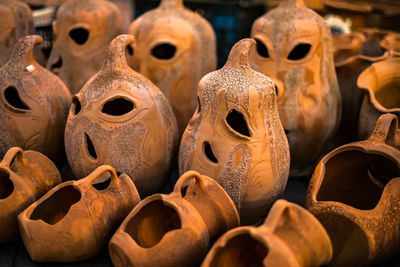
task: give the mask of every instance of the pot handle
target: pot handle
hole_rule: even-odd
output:
[[[399,133],[398,126],[398,120],[396,115],[389,113],[381,115],[378,119],[377,122],[372,134],[371,135],[368,139],[369,142],[385,143],[389,145],[394,147],[399,148],[398,131]]]
[[[19,159],[24,165],[26,160],[26,159],[24,155],[24,151],[19,147],[11,147],[6,153],[2,161],[7,167],[11,167],[10,166],[14,158],[19,157]]]
[[[196,183],[201,187],[203,187],[204,183],[204,178],[196,171],[187,171],[179,178],[174,187],[174,192],[177,193],[183,197],[182,194],[181,190],[183,185],[185,184],[185,182],[191,178],[194,178]]]
[[[86,179],[89,184],[93,184],[93,183],[98,177],[107,172],[109,172],[111,176],[111,181],[117,181],[118,179],[117,173],[113,167],[109,165],[104,165],[97,167],[93,172],[86,177]]]

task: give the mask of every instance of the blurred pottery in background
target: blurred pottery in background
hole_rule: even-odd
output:
[[[393,56],[395,56],[399,57],[400,55],[400,34],[398,33],[390,33],[385,36],[385,37],[380,43],[381,47],[385,49],[387,51]]]

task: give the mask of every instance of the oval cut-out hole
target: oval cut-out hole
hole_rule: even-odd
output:
[[[230,111],[227,116],[226,119],[227,124],[235,131],[245,136],[250,137],[250,133],[248,128],[247,123],[243,114],[233,109],[233,110]]]
[[[140,246],[144,248],[149,248],[154,246],[160,242],[164,235],[171,231],[181,228],[181,221],[179,216],[175,209],[166,205],[162,200],[156,200],[141,208],[141,209],[127,224],[125,230],[136,242]]]
[[[58,59],[55,63],[52,64],[50,68],[51,70],[52,71],[56,69],[60,69],[62,67],[63,63],[62,57],[60,55]]]
[[[93,159],[97,159],[97,154],[94,146],[90,138],[87,134],[85,134],[86,144],[87,150],[89,154]]]
[[[50,197],[45,200],[39,205],[37,206],[30,217],[31,220],[37,220],[41,219],[48,224],[53,225],[62,220],[66,216],[70,209],[72,205],[76,203],[81,199],[81,195],[80,191],[76,189],[73,185],[69,185],[64,187],[53,193]]]
[[[102,112],[109,115],[116,116],[121,116],[131,111],[132,111],[135,106],[132,102],[127,100],[124,98],[119,97],[108,101],[103,105]]]
[[[104,181],[100,182],[94,182],[92,185],[93,187],[99,191],[106,190],[110,184],[111,182],[111,177],[110,177]]]
[[[157,58],[165,60],[170,59],[174,57],[176,51],[176,47],[173,45],[167,43],[163,43],[154,47],[151,51],[152,55]]]
[[[268,59],[269,55],[268,49],[261,40],[257,39],[255,39],[256,41],[256,45],[257,53],[261,56]]]
[[[291,50],[291,51],[288,56],[288,59],[293,60],[298,60],[302,59],[307,56],[311,48],[311,45],[306,43],[301,43],[297,45]]]
[[[134,52],[134,50],[132,46],[128,45],[126,48],[126,51],[129,56],[133,56]]]
[[[81,110],[81,105],[79,99],[77,97],[73,97],[72,102],[72,108],[71,106],[74,115],[77,115]]]
[[[8,104],[13,107],[17,109],[25,110],[29,110],[30,108],[24,103],[20,97],[17,89],[13,86],[8,86],[4,91],[4,96]]]
[[[276,84],[274,84],[274,88],[276,95],[277,97],[279,92],[278,89],[278,88]]]
[[[69,35],[78,45],[82,45],[86,43],[89,37],[89,32],[87,29],[79,27],[79,28],[72,29],[69,33]]]
[[[197,97],[197,112],[200,113],[201,109],[201,104],[200,99],[201,98]]]
[[[218,163],[218,161],[213,152],[210,144],[208,143],[210,142],[205,142],[204,141],[203,146],[204,153],[209,160],[215,163]]]
[[[3,170],[0,170],[0,199],[5,199],[12,194],[12,193],[14,189],[14,185],[12,181],[11,182],[9,173]]]

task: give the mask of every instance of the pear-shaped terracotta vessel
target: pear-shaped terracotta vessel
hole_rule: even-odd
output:
[[[256,45],[253,39],[244,39],[235,44],[224,67],[203,77],[199,84],[198,91],[198,108],[188,125],[182,138],[179,156],[179,165],[181,174],[189,170],[195,170],[214,179],[226,190],[233,200],[240,214],[241,222],[245,224],[257,222],[265,215],[272,204],[282,193],[286,185],[289,169],[289,149],[286,137],[279,116],[273,82],[267,77],[262,74],[251,69],[249,63],[249,50]]]
[[[197,85],[202,76],[216,69],[216,40],[214,32],[210,24],[198,14],[183,7],[183,0],[162,0],[158,8],[149,11],[139,17],[131,24],[129,33],[135,36],[135,42],[128,54],[128,63],[132,67],[148,78],[162,90],[170,102],[176,117],[180,134],[184,131],[196,108],[196,93]]]
[[[306,267],[319,266],[329,263],[332,256],[332,246],[328,235],[323,227],[313,215],[303,208],[295,204],[282,200],[278,200],[272,207],[270,212],[264,223],[258,227],[249,226],[243,227],[239,227],[229,231],[219,238],[207,255],[201,266],[206,267],[230,266],[235,267],[259,266],[278,267],[284,266],[291,267]]]
[[[113,231],[123,220],[132,209],[140,200],[139,195],[134,184],[128,175],[123,174],[118,177],[114,169],[108,165],[102,165],[88,176],[82,180],[64,182],[51,190],[41,198],[30,206],[18,216],[18,221],[22,239],[27,250],[33,261],[42,262],[69,262],[87,259],[95,256],[102,250],[109,240]]]
[[[316,216],[326,229],[331,239],[334,253],[331,266],[366,266],[389,259],[400,252],[400,177],[400,138],[397,117],[391,114],[385,114],[380,117],[372,134],[368,140],[351,143],[338,148],[326,155],[319,163],[311,179],[306,198],[306,208]]]
[[[7,150],[13,146],[18,146],[26,150],[32,150],[39,151],[57,162],[64,157],[63,138],[65,125],[70,104],[71,96],[68,90],[59,78],[41,66],[34,60],[32,51],[35,45],[39,44],[42,40],[40,36],[34,35],[29,35],[19,40],[14,48],[10,59],[7,64],[0,68],[0,130],[1,134],[0,143],[0,156],[4,155]]]
[[[130,35],[120,35],[112,41],[106,53],[106,59],[103,67],[82,89],[73,99],[65,131],[65,143],[68,160],[73,171],[78,178],[87,175],[97,167],[104,164],[112,165],[119,173],[127,173],[134,181],[141,195],[144,196],[156,192],[168,176],[172,158],[176,150],[178,136],[175,118],[167,99],[157,87],[146,78],[132,70],[127,64],[125,56],[125,50],[135,39]]]
[[[7,152],[0,164],[0,243],[5,243],[17,240],[19,236],[17,220],[17,215],[53,187],[61,182],[61,177],[55,165],[45,156],[39,152],[31,151],[24,151],[20,148],[16,147],[12,147]]]
[[[160,194],[155,194],[141,201],[126,218],[109,243],[109,250],[112,261],[116,267],[137,266],[195,266],[199,264],[205,255],[210,243],[210,239],[216,238],[228,230],[239,225],[239,217],[233,202],[220,185],[210,178],[193,171],[189,171],[182,175],[177,182],[172,193],[168,195]]]

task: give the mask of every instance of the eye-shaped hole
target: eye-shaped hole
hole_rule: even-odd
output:
[[[104,104],[101,111],[106,114],[114,116],[121,116],[133,110],[135,106],[134,103],[124,98],[120,97],[119,97],[108,101]]]
[[[17,89],[13,86],[8,86],[4,91],[4,96],[8,104],[13,107],[17,109],[25,110],[29,110],[30,108],[24,103],[20,97]]]
[[[215,163],[218,163],[218,161],[213,152],[210,144],[207,141],[203,143],[203,149],[204,153],[209,160]]]
[[[225,120],[226,120],[227,124],[235,131],[245,136],[250,137],[250,134],[248,126],[244,116],[243,115],[243,114],[233,109],[228,114]]]
[[[71,108],[74,115],[77,115],[81,110],[81,106],[80,102],[78,98],[74,96],[72,100],[72,104]]]
[[[89,32],[87,29],[80,27],[78,28],[73,29],[69,32],[69,36],[79,45],[82,45],[86,43],[89,37]]]
[[[106,172],[101,175],[93,181],[92,186],[93,187],[97,190],[99,191],[106,190],[109,186],[111,182],[111,174],[108,172]]]
[[[129,44],[126,48],[126,52],[129,56],[133,56],[134,52],[134,50],[132,46],[130,45]]]
[[[302,59],[307,56],[311,48],[311,45],[306,43],[300,43],[293,48],[289,54],[288,57],[289,60],[298,60]]]
[[[159,44],[153,48],[152,47],[151,53],[153,56],[159,59],[166,60],[173,58],[176,52],[176,48],[174,45],[166,43],[161,43],[163,44]]]
[[[269,55],[268,49],[261,40],[257,39],[255,39],[256,41],[256,45],[257,53],[261,56],[268,59]]]
[[[97,154],[94,146],[89,136],[87,135],[89,134],[85,134],[86,144],[87,150],[89,154],[93,159],[97,159]]]
[[[5,199],[12,194],[14,189],[14,185],[12,181],[11,182],[9,173],[3,170],[0,170],[0,199]]]
[[[57,61],[51,65],[50,70],[52,71],[56,69],[60,69],[62,67],[63,63],[62,57],[60,56],[59,56]]]

